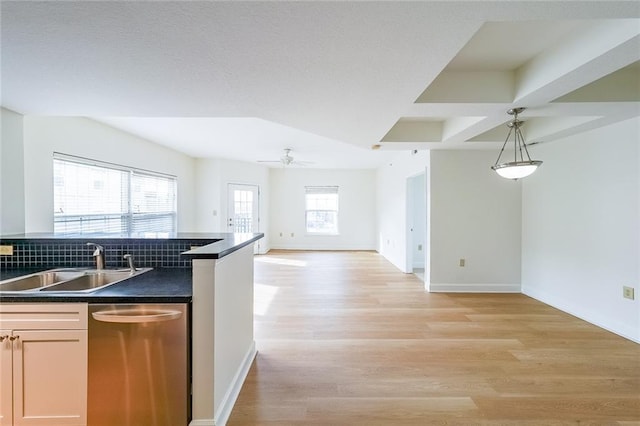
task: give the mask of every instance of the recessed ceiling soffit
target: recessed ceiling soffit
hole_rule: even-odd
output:
[[[463,146],[494,148],[494,144],[502,143],[506,134],[505,111],[516,106],[525,106],[523,133],[529,142],[547,142],[635,116],[640,112],[640,22],[634,18],[617,20],[533,22],[491,22],[484,24],[442,71],[423,91],[408,110],[407,116],[400,118],[381,140],[383,148],[415,143],[424,148],[454,148]],[[466,142],[488,142],[482,144]]]

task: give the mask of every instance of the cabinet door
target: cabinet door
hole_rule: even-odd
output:
[[[13,389],[14,425],[86,425],[87,414],[86,410],[87,368],[87,330],[17,330],[12,333],[18,338],[13,341]]]
[[[11,331],[5,330],[0,330],[0,426],[11,426],[13,421],[12,414],[13,406],[12,373],[12,345],[9,338],[11,335]]]

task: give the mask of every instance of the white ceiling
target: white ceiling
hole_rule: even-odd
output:
[[[516,106],[528,107],[522,116],[526,141],[545,142],[640,115],[640,1],[515,1],[365,2],[117,1],[31,2],[1,1],[2,106],[23,114],[89,117],[199,158],[218,157],[249,161],[278,159],[288,147],[296,160],[315,162],[309,167],[368,168],[381,164],[393,149],[498,149],[506,135],[507,109]]]

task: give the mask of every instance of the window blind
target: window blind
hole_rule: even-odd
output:
[[[177,196],[176,192],[177,182],[175,177],[77,157],[68,156],[56,153],[53,160],[54,176],[54,234],[123,234],[135,236],[145,236],[151,233],[171,235],[175,233],[177,216],[176,206]]]
[[[313,234],[327,234],[331,235],[338,234],[338,186],[307,186],[305,189],[305,214],[306,232]]]

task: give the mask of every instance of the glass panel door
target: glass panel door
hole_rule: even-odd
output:
[[[259,191],[258,186],[254,185],[238,184],[229,184],[228,193],[228,217],[227,222],[228,228],[228,232],[241,233],[249,233],[258,232],[259,226]]]

